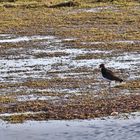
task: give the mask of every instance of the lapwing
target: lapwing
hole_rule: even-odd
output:
[[[106,68],[104,64],[100,64],[99,68],[101,68],[101,70],[102,76],[110,81],[109,84],[110,86],[111,81],[114,81],[123,82],[123,80],[115,75],[112,71]]]

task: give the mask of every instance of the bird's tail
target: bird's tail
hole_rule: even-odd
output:
[[[114,80],[121,82],[120,83],[124,81],[122,79],[118,77],[114,77]]]
[[[121,80],[120,78],[120,83],[123,82],[122,78]]]

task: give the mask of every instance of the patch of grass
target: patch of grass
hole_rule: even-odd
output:
[[[140,81],[139,80],[137,81],[131,81],[121,85],[117,86],[116,87],[124,89],[128,89],[135,90],[140,89]]]
[[[70,54],[63,52],[55,52],[53,53],[38,53],[34,55],[36,58],[50,57],[55,57],[68,56]]]
[[[8,84],[0,83],[0,89],[5,88],[12,87],[10,88],[15,87],[17,87],[23,85],[19,83],[13,84]]]
[[[12,112],[21,112],[30,111],[28,110],[35,112],[41,111],[45,111],[44,113],[27,115],[17,115],[5,117],[1,117],[1,119],[11,122],[17,123],[22,122],[26,120],[40,120],[57,119],[61,120],[62,119],[67,119],[65,120],[74,119],[86,119],[100,117],[104,117],[109,115],[113,112],[123,113],[127,113],[135,111],[139,111],[140,109],[139,102],[140,104],[140,97],[139,95],[119,96],[114,98],[108,99],[110,98],[96,98],[92,96],[94,95],[89,94],[85,94],[83,95],[75,96],[71,96],[70,98],[65,101],[66,100],[61,100],[53,103],[49,103],[45,101],[35,101],[18,103],[18,104],[12,107],[5,108],[5,110]]]
[[[97,54],[90,53],[86,54],[82,54],[78,56],[75,58],[76,60],[89,59],[98,59],[102,58],[103,59],[109,57],[111,57],[111,55],[107,54]]]
[[[40,81],[39,80],[37,81],[28,81],[24,83],[22,83],[22,86],[26,86],[30,88],[36,88],[43,87],[47,87],[48,85],[48,81],[42,81],[44,80]]]
[[[10,123],[14,123],[12,124],[17,123],[23,123],[26,119],[27,118],[23,115],[13,115],[9,117],[1,117],[1,119]]]
[[[15,101],[15,99],[9,96],[0,96],[0,101],[1,105],[3,103],[7,104],[5,103],[10,103]]]
[[[74,42],[73,43],[73,44],[78,42],[81,41],[89,42],[90,41],[101,41],[124,40],[139,40],[140,35],[138,31],[139,23],[139,15],[138,8],[134,9],[134,6],[115,6],[118,10],[119,11],[114,11],[109,9],[103,10],[100,12],[83,12],[77,13],[76,10],[80,7],[74,8],[66,8],[62,9],[46,8],[39,7],[34,9],[26,8],[15,8],[7,9],[1,8],[0,7],[1,11],[0,19],[4,19],[0,21],[0,31],[2,32],[6,32],[20,34],[28,34],[26,35],[35,34],[43,34],[47,32],[48,32],[49,28],[53,28],[52,29],[51,33],[49,30],[49,33],[55,35],[63,37],[71,37],[78,38],[78,40]],[[71,13],[72,12],[74,12],[75,10],[75,14]]]

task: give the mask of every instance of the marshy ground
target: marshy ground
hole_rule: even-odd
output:
[[[108,3],[94,3],[96,2],[86,1],[78,1],[78,5],[70,7],[49,8],[49,6],[58,3],[53,1],[49,3],[39,2],[24,2],[18,1],[14,3],[0,3],[0,89],[0,118],[13,123],[22,122],[27,120],[72,119],[85,119],[109,116],[114,112],[123,113],[135,112],[140,110],[140,25],[140,2],[128,2],[122,3],[118,2]],[[111,87],[108,86],[108,82],[103,79],[98,67],[100,63],[104,63],[125,81],[121,84],[112,83]]]

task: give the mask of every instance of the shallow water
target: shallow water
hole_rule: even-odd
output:
[[[85,13],[83,12],[92,13],[96,13],[101,12],[107,10],[109,11],[110,10],[114,12],[118,12],[120,10],[116,7],[110,6],[99,6],[101,7],[88,8],[80,9],[69,12],[69,14],[78,13]]]
[[[55,97],[54,95],[54,97],[50,96],[44,96],[40,95],[42,96],[36,95],[31,94],[29,95],[20,95],[16,97],[17,101],[21,101],[19,102],[24,101],[28,101],[41,100],[52,100],[50,101],[55,100],[61,99],[59,97]]]
[[[77,60],[76,57],[84,54],[99,55],[114,53],[113,50],[108,51],[86,48],[73,48],[65,43],[65,41],[73,41],[77,38],[63,38],[61,39],[54,36],[48,36],[50,35],[42,36],[38,35],[32,36],[20,36],[4,34],[0,34],[0,41],[1,45],[4,43],[11,43],[24,42],[33,43],[30,48],[26,49],[26,47],[1,50],[0,63],[1,63],[0,70],[0,79],[1,83],[20,83],[25,82],[29,80],[50,80],[56,78],[64,79],[69,78],[74,78],[84,80],[97,79],[97,84],[92,83],[81,85],[79,88],[70,86],[57,85],[56,87],[52,86],[53,87],[46,87],[43,89],[35,89],[37,91],[46,91],[60,93],[67,93],[92,92],[96,93],[100,88],[100,84],[98,82],[102,81],[102,77],[99,72],[94,74],[93,71],[98,69],[100,63],[105,63],[107,67],[112,68],[118,69],[118,71],[125,71],[129,74],[128,79],[140,78],[139,74],[138,74],[140,62],[140,53],[136,52],[120,53],[117,54],[116,52],[114,56],[104,58],[96,59],[83,59]],[[19,91],[29,93],[34,92],[34,89],[20,86],[18,89],[16,87],[4,88],[0,89],[1,94],[12,92],[14,93],[21,92]],[[120,41],[111,42],[114,43],[139,43],[139,41]],[[109,43],[107,42],[91,42],[96,44],[101,43]],[[87,42],[82,42],[85,43]]]
[[[0,39],[0,43],[13,43],[24,42],[38,40],[50,39],[54,39],[54,36],[38,36],[40,35],[36,36],[29,36],[17,37],[13,35],[11,35],[5,34],[4,36],[4,34],[0,36],[1,38],[1,36],[6,38],[4,39]]]
[[[49,121],[44,121],[40,122],[34,121],[28,121],[22,124],[5,124],[7,123],[1,121],[0,124],[0,138],[4,140],[23,140],[27,139],[36,140],[47,140],[45,139],[52,140],[50,139],[57,140],[57,139],[64,140],[109,140],[107,139],[114,140],[138,140],[140,136],[140,116],[138,115],[131,115],[128,120],[125,117],[121,118],[110,117],[102,119],[88,120],[82,120],[62,121],[57,120]],[[138,114],[140,113],[135,113]]]
[[[38,111],[40,112],[27,112],[15,113],[6,113],[0,114],[0,117],[5,116],[5,117],[8,116],[23,115],[36,114],[45,113],[42,111]]]
[[[81,44],[92,45],[105,44],[140,44],[140,40],[114,40],[114,41],[100,42],[95,41],[97,42],[81,42]]]

